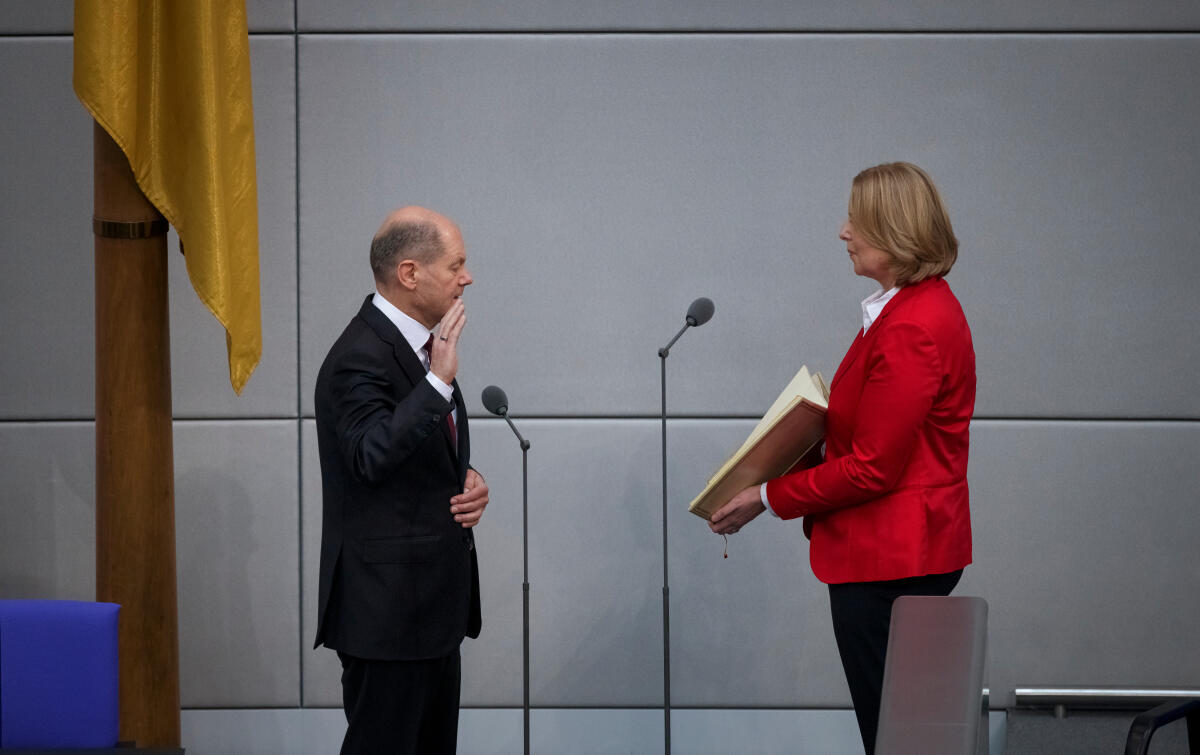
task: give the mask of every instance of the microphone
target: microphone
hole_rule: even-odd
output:
[[[508,408],[508,402],[506,394],[502,389],[495,385],[489,385],[483,390],[481,399],[484,406],[487,411],[498,416],[506,416]]]
[[[715,310],[715,306],[711,299],[705,297],[701,297],[694,300],[689,307],[685,320],[690,326],[697,327],[702,325],[709,321],[713,315]]]
[[[696,298],[690,305],[685,318],[685,324],[669,343],[658,351],[660,357],[664,359],[669,355],[670,349],[682,335],[688,327],[699,327],[711,319],[715,310],[715,306],[711,299],[704,297]]]
[[[520,442],[521,447],[524,452],[530,448],[530,443],[518,431],[508,415],[508,401],[505,391],[496,385],[488,385],[482,392],[481,400],[486,410],[493,414],[504,418]]]

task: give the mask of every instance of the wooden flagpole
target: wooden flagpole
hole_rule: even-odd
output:
[[[166,233],[168,223],[139,190],[126,156],[99,123],[94,125],[94,201],[96,326],[96,599],[120,604],[120,738],[143,747],[179,747],[180,741],[179,659],[176,575]]]

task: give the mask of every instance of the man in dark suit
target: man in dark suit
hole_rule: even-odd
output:
[[[461,293],[471,282],[461,232],[450,219],[429,210],[410,206],[390,213],[372,241],[370,257],[377,291],[367,299],[328,353],[316,381],[315,410],[323,486],[323,520],[316,643],[336,650],[341,660],[344,705],[348,726],[341,753],[453,753],[456,748],[460,681],[459,647],[464,636],[477,637],[480,629],[479,574],[472,530],[488,502],[488,486],[469,464],[469,432],[464,402],[456,381],[458,341],[466,319]]]

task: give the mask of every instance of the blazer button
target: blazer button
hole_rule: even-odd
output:
[[[468,552],[472,550],[474,546],[472,537],[468,535],[464,535],[462,538],[464,543],[467,547]]]

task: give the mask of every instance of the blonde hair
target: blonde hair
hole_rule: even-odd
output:
[[[862,171],[853,179],[849,204],[849,213],[853,228],[874,246],[890,254],[897,285],[914,284],[929,277],[945,275],[957,260],[958,243],[950,221],[934,182],[921,168],[905,161],[879,165]]]

